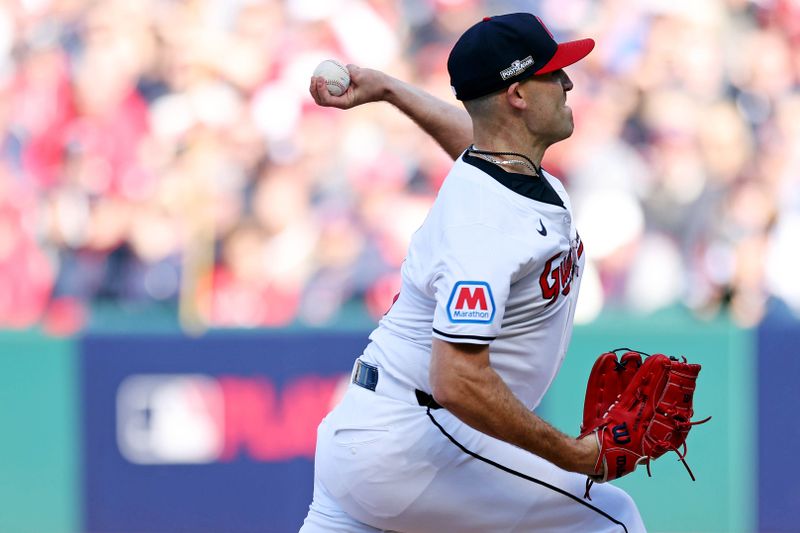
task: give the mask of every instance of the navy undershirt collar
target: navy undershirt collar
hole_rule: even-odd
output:
[[[479,169],[489,175],[501,184],[516,193],[533,200],[565,208],[563,201],[553,188],[547,179],[518,173],[507,172],[492,163],[481,158],[470,155],[468,151],[462,155],[462,161]]]

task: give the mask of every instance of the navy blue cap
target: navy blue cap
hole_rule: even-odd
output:
[[[580,60],[590,53],[595,44],[593,39],[586,39],[557,43],[542,21],[531,13],[513,13],[486,18],[469,28],[458,40],[451,51],[448,60],[448,68],[454,93],[459,100],[471,100],[503,89],[514,83],[538,75],[559,70]]]

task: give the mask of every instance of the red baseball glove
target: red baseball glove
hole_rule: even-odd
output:
[[[603,354],[596,360],[589,377],[585,399],[581,438],[595,432],[600,450],[594,476],[588,477],[585,497],[589,499],[589,490],[593,482],[603,482],[619,478],[630,473],[640,464],[646,464],[650,476],[650,460],[655,459],[670,451],[675,451],[686,468],[691,478],[695,479],[684,458],[686,454],[685,441],[692,426],[708,421],[711,417],[693,423],[693,395],[701,366],[661,354],[649,356],[642,362],[641,353],[624,348]],[[619,361],[615,352],[626,350]]]

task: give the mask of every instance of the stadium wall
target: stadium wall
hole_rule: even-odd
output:
[[[0,533],[159,532],[296,532],[311,498],[314,428],[342,392],[353,360],[367,343],[366,332],[294,331],[214,333],[195,339],[173,334],[95,335],[57,341],[35,332],[0,334],[0,422],[5,430],[0,441]],[[576,328],[570,354],[539,412],[563,430],[575,435],[580,420],[585,380],[598,350],[624,347],[683,355],[703,364],[696,401],[696,417],[714,416],[711,422],[692,431],[687,459],[698,481],[693,483],[675,455],[668,455],[653,464],[653,480],[643,471],[620,482],[637,500],[651,532],[794,532],[797,494],[785,472],[795,466],[785,444],[793,437],[757,440],[793,417],[789,408],[800,400],[793,378],[800,373],[797,360],[787,358],[785,347],[800,344],[800,326],[764,323],[758,330],[742,330],[724,321],[702,322],[683,316],[644,319],[619,316]]]

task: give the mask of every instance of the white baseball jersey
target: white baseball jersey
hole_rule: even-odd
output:
[[[428,377],[432,336],[450,342],[490,344],[491,365],[528,409],[536,407],[558,371],[569,344],[581,270],[584,261],[583,246],[573,223],[568,196],[559,180],[544,171],[544,180],[508,172],[466,152],[454,165],[424,223],[414,235],[403,267],[400,295],[370,337],[371,341],[362,359],[377,365],[412,389],[431,391]]]
[[[489,344],[491,364],[522,402],[530,408],[536,407],[559,369],[569,343],[584,251],[572,221],[569,200],[560,182],[546,173],[543,180],[506,171],[467,152],[455,163],[422,227],[414,234],[403,269],[400,295],[374,332],[361,360],[375,370],[378,378],[368,386],[351,383],[341,402],[319,425],[315,463],[314,498],[300,533],[404,531],[418,533],[542,532],[643,533],[645,529],[635,505],[627,494],[608,483],[593,487],[592,502],[584,501],[585,476],[563,470],[527,451],[477,431],[446,410],[426,411],[415,398],[415,389],[431,392],[428,376],[432,336],[446,341]],[[523,475],[514,475],[475,458],[474,453]]]

